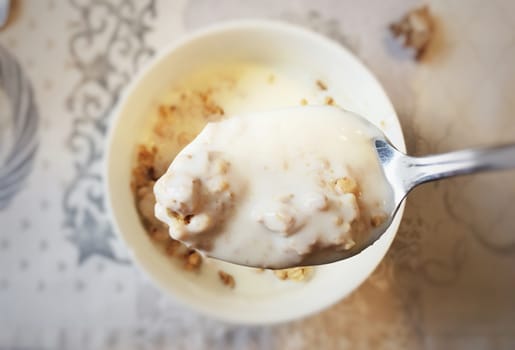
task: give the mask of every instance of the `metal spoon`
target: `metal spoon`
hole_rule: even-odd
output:
[[[260,230],[258,235],[240,233],[245,231],[240,229],[230,233],[240,238],[233,247],[234,241],[226,239],[224,243],[213,249],[204,252],[211,257],[256,267],[270,267],[283,268],[302,265],[318,265],[346,259],[360,253],[380,238],[390,225],[402,201],[413,188],[420,184],[448,177],[482,171],[515,168],[515,144],[490,148],[462,151],[424,157],[412,157],[398,151],[389,141],[380,129],[362,117],[334,106],[309,106],[285,108],[275,111],[259,113],[235,120],[246,121],[246,130],[262,138],[269,137],[268,148],[259,148],[261,153],[272,154],[277,147],[305,151],[298,142],[313,148],[320,145],[324,152],[354,152],[352,142],[358,142],[356,152],[361,152],[359,147],[367,149],[364,153],[352,153],[371,160],[370,170],[375,173],[374,182],[380,181],[381,188],[390,187],[391,196],[384,194],[385,219],[382,224],[368,231],[357,232],[355,245],[350,249],[346,249],[341,245],[328,245],[322,249],[317,240],[321,237],[313,237],[308,234],[316,233],[320,235],[333,233],[326,230],[339,230],[336,226],[322,229],[316,228],[303,236],[304,242],[313,242],[308,254],[299,256],[300,262],[294,258],[280,260],[281,254],[286,254],[269,236],[266,229]],[[184,222],[169,214],[167,203],[185,200],[172,198],[177,191],[168,187],[167,182],[174,177],[164,177],[157,182],[157,195],[156,216],[172,227],[178,226],[177,231],[183,230],[188,233]],[[218,151],[247,146],[248,150],[244,154],[250,153],[254,143],[247,141],[248,136],[238,139],[222,132],[232,122],[225,120],[218,125],[222,144]],[[334,143],[328,148],[309,139],[315,125],[328,129],[317,129],[317,138],[326,133],[328,137],[337,137],[347,143]],[[185,244],[198,245],[198,240],[206,240],[209,235],[199,235],[199,230],[182,236],[191,239]],[[268,244],[267,253],[250,259],[246,256],[256,253],[256,241],[264,245]],[[192,152],[207,152],[206,145],[215,141],[199,141]],[[243,157],[234,157],[233,162],[247,162],[249,158]],[[298,135],[304,133],[303,137],[290,137],[292,130]],[[223,234],[227,232],[213,230],[210,237],[215,237],[212,233]],[[295,177],[301,173],[287,172],[288,176]],[[250,216],[245,214],[240,221],[250,220]],[[177,172],[189,167],[182,163]],[[269,161],[256,157],[256,162]],[[354,140],[350,135],[362,135]],[[374,164],[374,152],[377,156],[377,164]],[[275,194],[264,191],[263,196]],[[275,181],[266,176],[266,181]],[[379,173],[382,168],[384,177]],[[335,133],[329,130],[340,130]],[[272,143],[278,140],[285,142]],[[272,212],[278,217],[278,212]]]
[[[413,188],[424,183],[451,177],[487,171],[515,169],[515,144],[510,144],[485,148],[470,149],[422,157],[413,157],[405,154],[396,149],[386,138],[374,140],[375,148],[387,180],[392,188],[395,205],[387,220],[371,234],[368,241],[352,250],[336,252],[328,250],[320,251],[304,260],[301,265],[319,265],[345,259],[358,254],[378,240],[390,225],[402,201]]]

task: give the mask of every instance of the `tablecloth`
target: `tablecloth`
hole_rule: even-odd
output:
[[[464,177],[425,185],[410,194],[403,222],[391,249],[375,273],[355,292],[333,307],[305,319],[279,325],[251,327],[225,324],[192,312],[158,290],[133,266],[121,241],[114,235],[105,207],[102,178],[102,159],[106,130],[113,106],[130,79],[162,46],[197,28],[221,21],[244,18],[269,18],[293,23],[319,31],[348,47],[377,75],[398,110],[410,153],[417,155],[448,151],[473,146],[515,141],[515,3],[511,1],[456,1],[432,0],[426,2],[436,19],[436,32],[423,59],[416,63],[389,34],[387,26],[421,3],[413,0],[367,1],[307,0],[292,1],[186,0],[22,0],[14,1],[11,21],[0,33],[0,280],[0,349],[429,349],[514,349],[515,345],[515,172]]]

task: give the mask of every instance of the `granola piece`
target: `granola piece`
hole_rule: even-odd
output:
[[[434,32],[434,21],[427,6],[424,6],[409,12],[405,15],[397,22],[392,23],[389,28],[394,37],[401,38],[403,46],[405,47],[414,49],[415,53],[415,59],[419,61],[422,57],[429,44]]]
[[[161,118],[165,118],[168,117],[169,113],[169,110],[166,105],[162,104],[160,106],[159,104],[158,111],[159,115]]]
[[[296,232],[299,228],[295,215],[292,211],[286,207],[280,209],[276,212],[268,212],[259,217],[258,222],[262,223],[265,227],[271,231],[280,233],[285,236],[291,235]]]
[[[345,249],[343,250],[349,250],[354,247],[356,243],[355,242],[355,241],[351,239],[352,240],[350,240],[344,244],[343,248]]]
[[[320,89],[324,91],[328,90],[327,89],[327,85],[323,82],[324,81],[318,80],[317,79],[316,84],[318,87]]]
[[[153,190],[154,182],[155,184],[156,173],[154,165],[157,152],[157,147],[148,147],[140,145],[137,151],[137,160],[136,165],[133,170],[131,185],[134,195],[136,207],[140,216],[147,233],[152,240],[163,244],[168,243],[171,239],[168,233],[168,227],[156,218],[154,212],[154,207],[156,202]]]
[[[197,271],[199,270],[202,263],[202,258],[200,254],[197,251],[193,250],[188,250],[184,256],[184,268],[189,271]]]
[[[218,275],[223,284],[227,286],[232,289],[233,288],[235,287],[235,281],[233,276],[221,270],[219,270],[218,273]]]
[[[175,254],[182,245],[179,241],[175,240],[170,238],[170,240],[165,249],[166,254],[169,256],[174,256]]]
[[[334,184],[334,187],[336,191],[340,194],[345,194],[350,193],[357,194],[358,192],[358,186],[355,180],[351,178],[347,177],[344,177],[337,179]]]
[[[215,102],[212,98],[212,91],[213,90],[209,89],[203,92],[198,92],[198,96],[199,96],[202,103],[203,113],[204,117],[209,120],[212,121],[218,120],[220,116],[224,116],[224,111],[222,107]]]
[[[373,228],[378,227],[383,224],[386,220],[387,219],[385,215],[376,215],[371,218],[370,222]]]
[[[177,107],[173,105],[172,106],[166,105],[158,105],[158,117],[152,128],[153,133],[159,138],[164,139],[173,139],[175,135],[175,127],[172,116],[175,116],[175,111]]]
[[[298,282],[302,281],[306,281],[311,275],[313,271],[313,267],[296,267],[294,268],[285,269],[279,270],[275,270],[274,273],[279,280],[290,280]]]
[[[157,178],[154,166],[156,155],[159,150],[155,147],[149,147],[142,145],[140,145],[137,150],[137,154],[136,165],[133,170],[132,175],[131,187],[134,192],[154,181],[158,179]]]
[[[325,99],[325,104],[330,105],[334,105],[334,100],[331,96],[327,96]]]
[[[333,221],[336,226],[342,226],[344,224],[344,220],[343,217],[339,216],[338,216],[336,217],[335,217]]]
[[[179,146],[182,147],[186,146],[188,144],[194,139],[194,135],[192,135],[189,133],[185,132],[181,132],[178,136],[177,141]]]
[[[152,240],[156,241],[157,242],[165,244],[171,241],[171,237],[169,236],[167,228],[163,225],[161,226],[151,226],[148,231],[148,233]]]
[[[287,269],[283,269],[281,270],[277,270],[273,271],[277,278],[279,278],[281,280],[286,280],[288,276]]]

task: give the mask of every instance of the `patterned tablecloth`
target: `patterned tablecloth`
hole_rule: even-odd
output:
[[[475,176],[426,185],[410,195],[404,220],[393,247],[374,275],[347,299],[320,314],[291,323],[269,327],[246,327],[224,324],[186,310],[152,286],[131,264],[121,243],[115,237],[105,213],[101,171],[104,137],[113,104],[136,71],[165,43],[206,24],[236,18],[272,18],[300,24],[330,36],[353,50],[377,75],[394,102],[401,119],[411,154],[423,154],[451,150],[474,145],[515,141],[515,3],[511,1],[428,1],[437,21],[437,32],[423,62],[415,63],[388,37],[387,25],[420,2],[416,1],[287,1],[193,0],[67,0],[16,0],[12,21],[0,33],[0,349],[376,349],[380,348],[475,349],[514,349],[515,341],[515,172]]]

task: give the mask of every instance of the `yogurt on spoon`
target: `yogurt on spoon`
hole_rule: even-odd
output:
[[[179,153],[166,172],[155,184],[154,191],[157,202],[155,208],[156,217],[168,225],[172,237],[212,257],[243,265],[270,268],[283,268],[301,265],[316,253],[357,249],[367,241],[375,227],[380,226],[394,205],[391,190],[385,178],[374,148],[373,139],[383,137],[378,129],[363,119],[339,108],[326,106],[306,106],[238,116],[207,125],[197,137]]]

